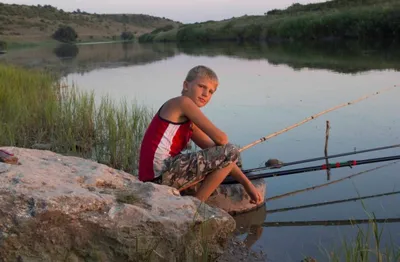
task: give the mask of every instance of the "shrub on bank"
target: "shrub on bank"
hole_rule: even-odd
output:
[[[180,42],[202,42],[226,40],[244,41],[277,40],[313,40],[336,39],[355,39],[361,41],[367,41],[379,39],[379,41],[400,41],[400,4],[392,2],[384,4],[364,6],[342,9],[331,9],[306,12],[296,12],[292,14],[269,15],[263,16],[248,16],[224,21],[189,24],[180,26],[175,34],[175,41]],[[141,37],[141,42],[148,42],[157,41],[164,38],[157,37],[161,34],[167,34],[168,32],[153,34],[148,34]],[[172,40],[173,36],[168,38]]]
[[[267,30],[266,37],[278,37],[284,39],[297,39],[312,40],[332,37],[342,39],[352,39],[365,40],[378,39],[383,40],[387,39],[392,40],[400,40],[400,14],[400,5],[391,8],[387,7],[362,8],[345,10],[330,13],[323,15],[316,13],[312,13],[300,16],[288,17],[274,20],[267,24],[266,28]]]
[[[7,43],[5,41],[1,41],[0,39],[0,52],[2,50],[6,50],[7,48]]]
[[[78,37],[78,35],[74,29],[70,26],[60,26],[54,33],[52,36],[55,40],[62,42],[67,43],[75,42]]]

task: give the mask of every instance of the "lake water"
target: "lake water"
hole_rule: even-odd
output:
[[[218,43],[220,44],[198,46],[167,44],[144,45],[134,44],[128,45],[116,44],[86,45],[71,49],[61,47],[55,50],[46,47],[13,51],[0,58],[6,61],[31,67],[45,67],[62,72],[67,82],[76,84],[81,90],[94,91],[97,97],[108,94],[116,100],[125,98],[157,110],[166,99],[180,94],[183,80],[188,70],[196,65],[202,64],[213,68],[219,76],[220,86],[209,104],[203,111],[214,123],[228,134],[231,142],[243,146],[329,108],[373,93],[381,89],[400,85],[400,55],[398,49],[378,49],[328,45],[306,47],[298,45],[243,45]],[[374,213],[377,218],[400,218],[399,194],[370,198],[360,201],[353,201],[281,212],[269,212],[277,209],[400,191],[399,164],[392,161],[331,170],[331,181],[359,172],[385,165],[387,166],[332,185],[266,202],[266,208],[237,217],[238,227],[242,229],[238,237],[245,240],[252,249],[266,253],[269,261],[300,261],[306,256],[312,256],[322,261],[327,261],[325,249],[330,251],[341,247],[344,239],[355,239],[358,226],[342,225],[332,226],[310,225],[275,226],[268,222],[341,220],[369,218],[367,212]],[[242,152],[244,169],[262,166],[268,158],[277,158],[284,162],[288,162],[322,156],[324,152],[326,120],[330,122],[328,154],[334,154],[396,144],[400,144],[400,89],[396,88],[355,104],[331,112]],[[328,182],[325,170],[267,179],[267,198]],[[400,223],[378,224],[384,226],[381,244],[400,244]],[[365,159],[400,154],[399,147],[387,150],[332,159],[330,162]],[[325,163],[320,161],[285,168],[295,168]]]

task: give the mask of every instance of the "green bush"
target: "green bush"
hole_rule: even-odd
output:
[[[129,32],[126,31],[122,32],[120,37],[121,37],[122,40],[133,40],[134,38],[134,36],[132,32]]]
[[[151,32],[151,34],[155,34],[160,32],[164,32],[174,29],[174,26],[172,25],[167,25],[159,28],[157,28]]]
[[[74,29],[70,26],[60,26],[54,33],[52,37],[56,40],[67,43],[74,42],[75,42],[78,37],[78,35]]]
[[[139,42],[152,42],[154,40],[155,34],[147,33],[140,35],[138,39]]]
[[[372,41],[389,42],[400,41],[400,4],[394,0],[335,0],[324,3],[303,5],[295,4],[285,10],[273,10],[264,16],[245,16],[224,21],[215,22],[211,21],[207,22],[182,25],[175,29],[168,32],[168,41],[187,42],[202,42],[228,40],[251,41],[277,40],[282,41],[302,40],[309,41],[332,39],[355,39],[359,41]],[[167,34],[158,28],[150,34],[145,34],[140,37],[141,42],[163,41],[167,38],[162,35]]]
[[[400,13],[400,6],[394,6],[390,8],[380,7],[351,9],[338,12],[333,12],[323,15],[317,13],[298,16],[286,17],[269,22],[266,26],[267,30],[267,38],[276,37],[283,39],[313,40],[331,37],[342,39],[348,39],[369,40],[380,39],[381,41],[388,40],[400,40]]]
[[[0,41],[0,50],[6,50],[7,48],[7,43],[4,41]]]

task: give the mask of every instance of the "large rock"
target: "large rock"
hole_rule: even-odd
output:
[[[235,228],[235,221],[223,210],[205,205],[195,198],[188,196],[182,197],[176,189],[151,183],[143,183],[130,174],[81,158],[63,156],[49,151],[4,147],[3,149],[15,154],[20,159],[20,165],[2,165],[0,176],[0,261],[131,261],[191,261],[206,254],[211,261],[222,253],[228,240]]]

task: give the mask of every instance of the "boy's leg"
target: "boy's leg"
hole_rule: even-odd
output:
[[[218,146],[209,148],[195,152],[179,155],[165,161],[165,168],[163,172],[162,184],[174,187],[175,188],[180,189],[192,184],[192,185],[199,182],[215,171],[219,171],[216,176],[220,180],[222,175],[223,177],[221,181],[227,176],[239,157],[239,153],[238,148],[231,144],[229,144],[222,146]]]
[[[204,201],[209,197],[228,175],[232,175],[233,178],[243,185],[246,191],[252,199],[250,203],[259,204],[263,201],[254,186],[236,164],[238,160],[239,156],[238,148],[231,144],[213,147],[191,153],[179,155],[166,161],[166,168],[162,177],[162,184],[181,189],[186,187],[191,184],[191,188],[196,187],[195,192],[195,196]],[[204,179],[201,185],[197,183]]]
[[[223,168],[214,171],[206,176],[200,187],[196,193],[195,196],[196,197],[203,202],[207,200],[209,197],[217,188],[231,171],[233,167],[237,163],[232,163],[227,166]]]
[[[264,202],[264,199],[262,199],[260,194],[256,189],[252,183],[237,165],[234,165],[229,175],[230,175],[243,186],[246,191],[250,197],[251,199],[251,203],[258,205]]]

